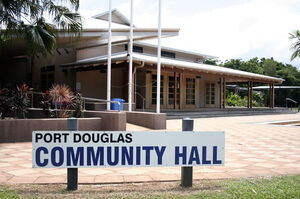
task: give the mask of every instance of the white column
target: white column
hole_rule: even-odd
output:
[[[130,56],[129,65],[129,88],[128,103],[128,107],[129,105],[128,111],[132,111],[132,75],[133,65],[132,60],[133,44],[133,0],[131,0],[130,17],[130,39],[129,52]]]
[[[158,39],[157,56],[157,96],[156,109],[156,113],[160,113],[160,89],[161,79],[160,80],[161,73],[161,0],[159,0],[158,22]]]
[[[109,20],[108,37],[108,51],[107,68],[107,100],[110,101],[111,99],[111,34],[112,36],[111,31],[111,0],[109,0]],[[107,102],[107,110],[110,110],[110,102]]]

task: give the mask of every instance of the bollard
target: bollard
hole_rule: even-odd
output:
[[[193,179],[193,167],[181,167],[181,186],[184,187],[192,187]],[[182,121],[182,131],[193,131],[194,121],[192,119],[188,118],[184,118]]]
[[[78,168],[68,168],[67,171],[67,190],[77,190],[78,188]],[[78,122],[77,118],[71,117],[73,118],[68,118],[67,127],[69,131],[77,131],[78,129]]]

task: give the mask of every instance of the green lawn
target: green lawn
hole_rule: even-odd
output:
[[[288,176],[268,178],[233,179],[229,180],[208,180],[194,181],[194,184],[192,188],[184,189],[177,182],[167,183],[139,183],[131,184],[109,185],[80,185],[79,190],[71,192],[65,190],[66,185],[62,184],[58,185],[29,185],[0,185],[0,198],[185,198],[190,199],[197,198],[231,198],[259,198],[263,199],[272,198],[288,198],[300,198],[300,175],[295,175],[293,176]]]

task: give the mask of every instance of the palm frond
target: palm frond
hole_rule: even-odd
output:
[[[289,33],[290,36],[289,37],[290,40],[297,40],[293,43],[292,44],[290,48],[293,52],[291,56],[291,60],[293,60],[299,57],[300,57],[300,30],[297,30],[293,33]]]
[[[81,18],[79,14],[78,13],[62,12],[54,18],[54,21],[56,25],[57,23],[57,27],[63,30],[67,30],[69,32],[80,34],[81,28],[82,30]]]
[[[34,25],[28,25],[24,24],[24,35],[23,35],[27,42],[26,42],[31,53],[37,53],[39,52],[45,55],[48,53],[52,54],[52,53],[55,49],[56,38],[54,29],[50,24],[46,23],[44,19],[40,18]]]
[[[56,29],[61,29],[74,33],[75,36],[79,36],[82,28],[81,17],[77,12],[79,5],[79,0],[13,0],[0,0],[0,29],[3,33],[2,42],[3,44],[4,39],[12,39],[18,37],[23,37],[27,42],[26,46],[32,55],[38,52],[44,54],[54,52],[56,40]],[[43,18],[45,14],[52,20],[52,24],[46,22]],[[23,19],[27,19],[26,23],[24,23]]]

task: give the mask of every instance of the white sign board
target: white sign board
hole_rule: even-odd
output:
[[[225,136],[224,132],[164,132],[155,131],[151,132],[109,131],[34,131],[32,134],[32,164],[34,168],[40,167],[47,168],[71,168],[94,167],[116,167],[145,166],[201,166],[224,165],[224,158]]]

